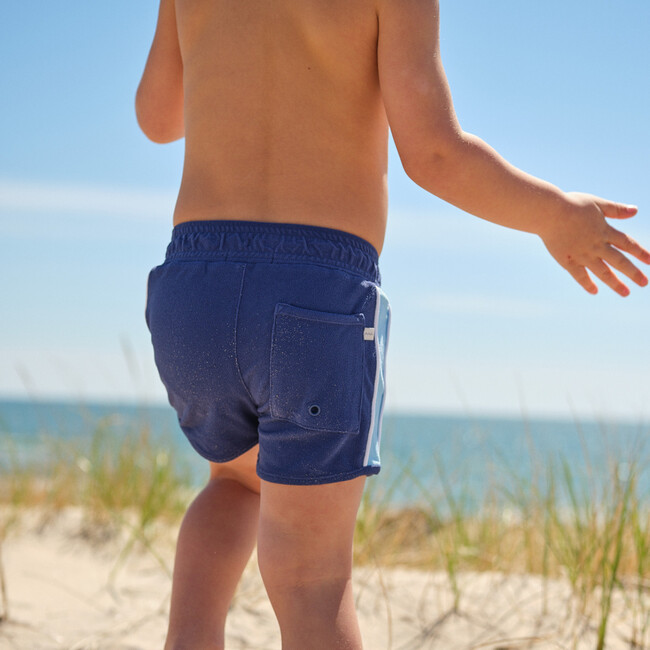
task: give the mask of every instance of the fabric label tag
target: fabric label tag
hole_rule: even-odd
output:
[[[365,342],[366,341],[370,341],[374,340],[375,335],[375,331],[374,327],[365,327],[364,330],[363,334]]]

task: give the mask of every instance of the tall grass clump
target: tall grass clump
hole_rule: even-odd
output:
[[[189,475],[186,469],[178,466],[168,448],[152,440],[151,431],[147,425],[142,425],[121,437],[113,432],[110,421],[99,423],[92,436],[87,455],[77,454],[74,467],[82,474],[81,484],[84,488],[83,499],[88,515],[96,521],[111,517],[116,513],[131,513],[141,530],[145,530],[158,520],[175,520],[183,513],[186,504]]]
[[[390,499],[377,502],[371,491],[361,510],[356,534],[362,549],[373,548],[372,554],[357,553],[357,563],[371,562],[385,566],[398,565],[445,572],[454,598],[453,612],[462,609],[461,573],[483,571],[539,575],[543,578],[545,612],[548,604],[546,593],[550,579],[566,579],[572,591],[573,620],[589,621],[597,637],[597,650],[604,648],[613,612],[625,611],[632,647],[650,647],[650,504],[648,467],[642,446],[635,444],[623,452],[604,448],[598,463],[583,444],[580,462],[557,453],[542,457],[529,441],[529,458],[515,467],[496,452],[496,460],[480,487],[469,479],[477,467],[463,467],[462,459],[456,464],[443,463],[437,452],[429,455],[430,480],[418,479],[405,467],[389,487],[389,495],[405,490],[404,481],[418,493],[417,503],[401,509],[390,505]]]
[[[109,420],[99,423],[93,434],[87,455],[76,454],[75,467],[81,490],[82,507],[87,525],[86,531],[103,530],[115,530],[128,531],[128,538],[118,558],[116,570],[137,543],[142,545],[158,559],[165,570],[169,570],[156,551],[153,543],[157,535],[171,524],[177,523],[187,507],[191,490],[188,470],[180,467],[169,449],[155,443],[148,425],[142,425],[123,436],[115,435]]]
[[[146,422],[121,423],[116,417],[106,417],[95,422],[87,440],[43,439],[44,452],[37,458],[21,458],[16,452],[4,461],[0,482],[0,543],[11,527],[28,511],[39,514],[42,526],[56,517],[65,509],[76,508],[80,515],[80,534],[91,540],[123,539],[115,570],[134,548],[138,545],[154,555],[168,571],[154,545],[159,534],[179,521],[189,502],[192,492],[189,470],[180,464],[170,449],[170,442],[154,438]]]

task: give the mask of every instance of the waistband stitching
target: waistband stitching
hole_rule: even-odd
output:
[[[240,261],[245,264],[247,260],[265,261],[272,263],[293,263],[308,262],[321,266],[342,269],[359,276],[377,282],[379,278],[379,273],[376,263],[373,261],[369,264],[370,268],[366,270],[362,268],[332,259],[326,259],[316,256],[294,255],[283,255],[276,252],[269,253],[226,251],[228,252],[214,251],[197,252],[187,251],[177,251],[166,255],[166,261],[178,260],[183,261],[199,260],[216,261]],[[238,259],[241,254],[242,260]]]
[[[179,236],[186,236],[195,233],[210,233],[214,234],[227,233],[237,234],[246,232],[276,234],[280,236],[290,235],[304,236],[305,232],[310,230],[317,233],[317,237],[323,239],[352,246],[365,253],[375,260],[378,256],[375,248],[368,242],[359,236],[342,231],[338,232],[330,228],[308,225],[294,225],[272,222],[261,224],[257,222],[198,222],[184,222],[174,227],[172,235],[172,243]]]

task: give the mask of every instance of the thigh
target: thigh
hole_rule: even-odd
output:
[[[339,579],[350,575],[352,564],[352,547],[356,518],[365,482],[365,475],[351,480],[327,484],[298,486],[261,482],[260,516],[258,538],[258,551],[261,568],[265,574],[265,580],[277,578],[289,582],[293,579],[313,581]]]
[[[352,545],[356,517],[366,477],[359,477],[348,481],[308,486],[277,484],[262,481],[258,538],[258,561],[266,589],[280,626],[282,637],[282,646],[288,650],[307,648],[314,650],[329,650],[333,648],[361,649],[362,643],[355,610],[351,576],[352,572]]]

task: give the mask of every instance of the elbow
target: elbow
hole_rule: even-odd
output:
[[[159,105],[153,104],[145,100],[138,91],[136,95],[135,110],[137,122],[140,128],[147,138],[153,142],[159,144],[164,144],[172,142],[181,138],[184,136],[184,129],[182,105],[176,107],[172,110],[166,109]]]
[[[152,128],[148,127],[144,127],[140,123],[140,128],[149,140],[157,144],[165,144],[173,142],[183,137],[183,133],[178,133],[155,127]]]
[[[157,115],[149,115],[140,111],[136,110],[136,117],[139,127],[148,139],[157,144],[166,144],[178,140],[184,136],[184,130],[182,125],[168,123]]]
[[[138,119],[141,130],[150,141],[157,144],[166,144],[178,139],[172,136],[164,130],[156,127],[152,127],[145,123],[145,125]]]
[[[421,152],[416,155],[400,156],[403,169],[409,179],[419,186],[431,192],[432,181],[438,176],[439,169],[444,165],[444,155],[440,153],[428,151],[430,152]]]
[[[459,168],[457,163],[462,156],[463,144],[463,133],[436,138],[419,144],[414,150],[400,153],[400,157],[404,171],[411,180],[419,186],[433,194],[440,196],[444,191],[447,181]]]

